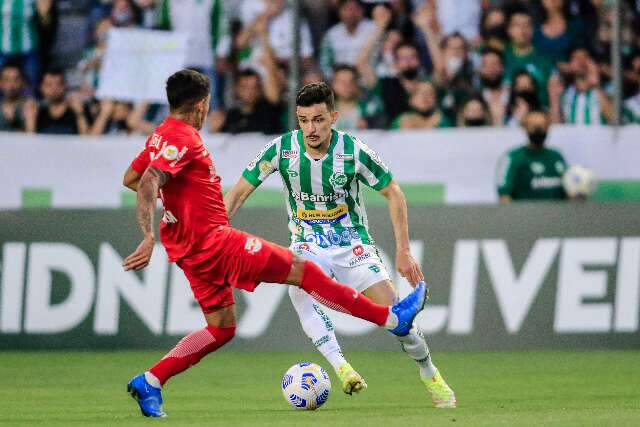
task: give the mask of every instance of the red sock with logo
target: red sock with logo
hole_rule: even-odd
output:
[[[389,315],[389,307],[374,303],[358,291],[337,282],[328,277],[317,265],[309,261],[305,261],[303,274],[300,287],[317,300],[328,307],[369,321],[383,327],[386,323]]]
[[[235,333],[235,326],[227,327],[220,327],[208,326],[200,330],[191,333],[180,340],[177,345],[154,366],[149,371],[159,380],[162,385],[171,377],[181,372],[198,363],[203,357],[219,348],[232,339]]]

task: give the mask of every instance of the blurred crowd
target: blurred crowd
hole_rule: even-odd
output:
[[[612,0],[382,0],[301,0],[300,61],[302,84],[326,80],[333,87],[340,116],[336,127],[343,130],[366,129],[416,129],[487,126],[519,126],[529,110],[546,110],[554,123],[594,125],[611,123],[614,115],[610,50],[612,35]],[[207,74],[213,81],[211,111],[206,125],[209,132],[260,132],[272,135],[286,130],[287,93],[292,54],[291,8],[285,0],[81,0],[88,35],[82,59],[70,66],[51,49],[57,38],[75,37],[61,22],[60,2],[52,0],[1,0],[0,51],[1,130],[57,134],[87,134],[148,133],[167,113],[165,106],[148,103],[133,104],[112,99],[95,99],[109,29],[134,27],[178,31],[189,35],[188,66]],[[640,123],[640,0],[622,0],[623,123]]]

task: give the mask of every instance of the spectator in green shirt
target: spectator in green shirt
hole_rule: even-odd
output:
[[[544,53],[539,53],[533,45],[533,29],[532,18],[526,11],[518,9],[512,13],[509,19],[508,30],[509,41],[507,44],[504,55],[505,69],[505,80],[511,81],[513,77],[518,71],[525,70],[533,76],[537,83],[539,90],[538,96],[543,106],[548,106],[547,84],[552,72],[553,67],[551,63]]]
[[[557,151],[544,146],[551,119],[545,112],[538,110],[532,110],[525,116],[524,125],[529,140],[527,144],[513,149],[506,153],[498,163],[497,174],[497,190],[501,203],[508,203],[514,200],[561,200],[567,197],[562,184],[562,176],[568,167],[562,155]]]

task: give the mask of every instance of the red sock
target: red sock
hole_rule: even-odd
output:
[[[332,309],[346,313],[367,320],[380,326],[385,326],[389,313],[389,307],[374,303],[362,294],[355,290],[339,283],[330,278],[315,264],[309,261],[305,261],[303,274],[300,287],[321,303]]]
[[[235,326],[227,327],[220,327],[208,326],[200,330],[191,333],[180,340],[177,345],[154,366],[149,371],[158,378],[162,385],[171,377],[187,369],[191,366],[197,364],[203,357],[217,349],[233,338],[235,331]]]

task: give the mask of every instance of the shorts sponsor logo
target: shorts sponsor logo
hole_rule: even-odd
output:
[[[337,159],[342,160],[349,160],[353,159],[353,154],[349,153],[340,153],[333,156]]]
[[[326,232],[317,232],[312,234],[308,234],[303,237],[304,241],[312,243],[324,248],[331,246],[341,246],[344,244],[350,244],[352,241],[361,239],[357,229],[352,227],[345,228],[339,233],[331,229]]]
[[[171,161],[176,159],[178,156],[179,152],[176,146],[172,145],[167,145],[162,152],[162,156],[167,160]]]
[[[365,253],[350,260],[349,265],[351,267],[355,266],[372,257],[372,253],[366,252]]]
[[[298,157],[298,151],[294,150],[282,150],[281,153],[281,157],[284,158],[289,158],[289,159]]]
[[[250,253],[254,254],[258,252],[262,249],[262,242],[257,238],[253,237],[249,237],[246,241],[245,246],[245,250]]]
[[[363,254],[364,252],[364,248],[362,245],[358,245],[354,247],[352,251],[355,256],[359,256]]]
[[[380,266],[376,265],[371,265],[367,268],[370,270],[375,273],[380,273],[381,271],[381,270]]]
[[[335,208],[328,210],[312,210],[298,209],[297,213],[297,217],[308,224],[335,224],[348,215],[348,209],[346,205],[340,205]]]
[[[334,172],[331,176],[329,180],[330,182],[333,187],[341,187],[345,185],[347,181],[347,177],[344,173],[340,172]]]

